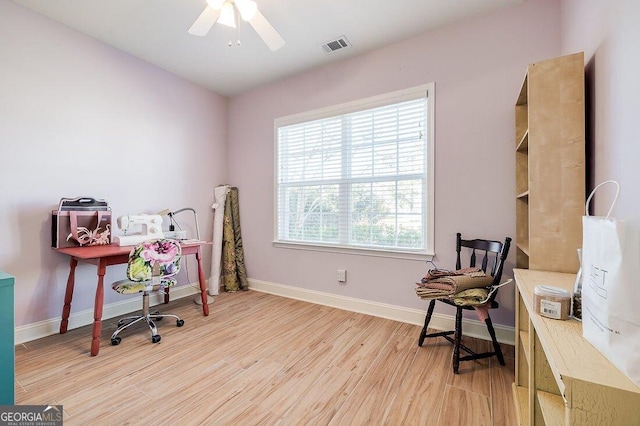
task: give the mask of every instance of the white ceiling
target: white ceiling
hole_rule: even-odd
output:
[[[248,23],[242,21],[237,31],[216,23],[206,37],[191,36],[187,31],[206,6],[206,0],[12,0],[15,2],[119,49],[225,96],[233,96],[256,87],[317,66],[355,55],[417,35],[438,27],[498,8],[520,3],[525,0],[256,0],[260,11],[286,41],[285,47],[273,53],[263,42]],[[354,47],[326,54],[320,45],[343,35]],[[241,39],[241,47],[235,43]],[[230,39],[234,45],[228,47]]]

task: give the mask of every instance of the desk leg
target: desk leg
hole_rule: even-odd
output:
[[[200,245],[197,251],[196,256],[198,267],[199,285],[200,283],[201,297],[204,317],[209,315],[209,310],[207,297],[206,280],[204,274],[202,263],[202,251]]]
[[[65,294],[64,304],[62,314],[62,320],[60,326],[60,334],[66,333],[68,328],[68,321],[70,314],[71,305],[74,288],[75,280],[75,270],[78,263],[77,259],[71,256],[70,265],[70,270],[68,278],[67,283]]]
[[[101,257],[98,268],[98,282],[96,290],[94,309],[94,319],[92,340],[91,347],[91,356],[96,356],[98,353],[100,348],[101,328],[101,319],[103,311],[104,295],[104,277],[106,270],[106,259]]]

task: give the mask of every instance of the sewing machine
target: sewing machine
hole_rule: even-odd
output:
[[[162,216],[155,214],[130,214],[117,217],[117,227],[124,232],[124,235],[114,237],[119,246],[124,246],[135,245],[145,241],[153,239],[164,238],[162,227]],[[135,227],[142,227],[142,232],[133,233],[129,234],[128,232]]]

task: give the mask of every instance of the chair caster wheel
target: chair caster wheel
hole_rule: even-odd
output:
[[[152,343],[157,343],[161,340],[161,336],[159,335],[155,335],[153,336],[152,337]]]
[[[119,345],[120,341],[121,343],[121,339],[120,337],[116,337],[111,339],[111,344],[114,346]]]
[[[182,327],[184,324],[184,320],[180,319],[176,321],[176,323],[178,327]]]
[[[160,311],[156,311],[150,315],[152,316],[154,321],[160,321],[164,318],[162,316],[156,317],[153,316],[156,315],[160,315]]]

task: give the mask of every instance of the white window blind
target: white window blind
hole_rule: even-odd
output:
[[[326,117],[307,120],[302,117],[290,124],[276,124],[277,162],[277,197],[276,241],[382,250],[426,252],[430,244],[428,189],[430,157],[429,142],[429,118],[427,90],[423,87],[399,98],[396,93],[387,100],[378,98],[375,107],[352,105],[349,112],[335,115],[325,110]]]

